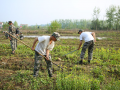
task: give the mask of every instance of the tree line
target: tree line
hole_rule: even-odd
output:
[[[91,29],[98,30],[120,30],[120,6],[116,6],[112,5],[106,10],[106,17],[105,15],[106,19],[107,20],[99,20],[100,8],[96,8],[96,6],[93,11],[93,20],[91,22]]]
[[[43,29],[47,30],[46,29],[51,32],[52,30],[52,32],[57,30],[58,29],[82,29],[97,30],[120,30],[120,6],[116,6],[112,5],[107,9],[106,10],[106,14],[104,18],[107,18],[104,20],[105,19],[101,20],[99,19],[100,13],[100,8],[96,7],[93,10],[92,20],[88,20],[84,19],[78,20],[65,19],[65,20],[63,19],[51,21],[51,23],[49,24],[43,25],[45,26],[39,25],[36,24],[36,25],[25,27],[27,26],[23,26],[22,29],[29,29],[34,30],[39,29],[39,30]],[[8,23],[6,23],[8,22],[4,23],[3,28],[4,28],[8,27]],[[16,22],[15,20],[14,25],[17,27],[19,27],[17,21]]]
[[[67,29],[83,29],[98,30],[120,30],[120,6],[116,6],[112,5],[106,10],[106,14],[104,18],[106,18],[106,20],[102,19],[104,20],[100,20],[99,18],[100,12],[100,8],[95,7],[93,11],[92,20],[88,20],[84,19],[78,20],[64,19],[66,20],[61,19],[59,20],[55,20],[55,22],[61,24],[57,26],[53,26],[52,24],[53,22],[52,20],[50,27],[48,28],[52,27],[56,27],[56,30],[58,26],[58,28]]]

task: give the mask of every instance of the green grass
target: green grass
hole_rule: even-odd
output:
[[[0,45],[0,88],[3,90],[101,90],[120,90],[120,48],[118,48],[119,42],[118,43],[119,39],[117,41],[113,41],[117,39],[116,38],[112,39],[102,40],[98,40],[95,45],[95,47],[93,53],[93,59],[89,65],[87,61],[88,56],[88,52],[87,50],[83,61],[83,65],[78,65],[77,63],[80,59],[81,48],[80,50],[63,57],[63,56],[71,51],[75,50],[77,49],[79,44],[79,40],[75,39],[71,40],[71,39],[66,40],[62,39],[61,38],[60,42],[56,42],[56,44],[54,48],[51,52],[52,57],[52,61],[64,68],[63,73],[57,66],[53,65],[53,73],[55,77],[52,79],[48,77],[48,74],[45,61],[43,59],[42,64],[40,68],[39,75],[36,79],[32,76],[34,67],[34,51],[18,42],[18,46],[15,55],[11,55],[11,50],[9,42],[9,40],[7,40],[3,37],[2,37]],[[31,47],[34,39],[26,39],[26,37],[23,41],[27,43]],[[62,58],[60,62],[58,58]],[[107,33],[111,36],[112,34]],[[114,45],[109,45],[109,44],[113,44]],[[118,46],[117,48],[115,47]]]
[[[120,49],[116,50],[113,48],[102,48],[104,47],[94,49],[93,59],[91,62],[91,64],[87,64],[87,62],[86,60],[88,56],[86,51],[86,53],[84,63],[84,65],[78,65],[76,64],[79,59],[80,54],[81,50],[75,52],[70,54],[65,57],[63,57],[61,56],[71,51],[76,49],[76,47],[72,46],[66,46],[56,45],[56,46],[51,53],[53,58],[53,62],[58,60],[57,56],[58,58],[59,56],[62,60],[63,64],[62,66],[65,68],[66,68],[63,73],[60,71],[58,67],[54,66],[54,69],[57,70],[54,74],[57,75],[54,79],[50,79],[48,76],[47,71],[45,65],[46,65],[44,61],[43,63],[44,65],[43,66],[44,70],[39,72],[39,77],[35,78],[32,76],[34,63],[34,52],[30,50],[30,49],[23,45],[18,45],[18,47],[15,55],[10,55],[9,53],[11,52],[10,45],[8,44],[0,44],[0,50],[5,52],[0,52],[0,62],[2,66],[1,65],[0,69],[4,71],[8,70],[12,70],[16,72],[13,73],[8,75],[7,71],[5,74],[7,75],[1,77],[1,86],[0,86],[3,90],[10,89],[14,89],[12,90],[19,89],[24,89],[35,90],[40,89],[47,90],[45,89],[60,90],[100,90],[98,89],[107,90],[119,90],[120,88],[119,83],[120,85],[120,54]],[[2,62],[6,62],[7,63],[3,65]],[[114,85],[112,84],[115,83]]]

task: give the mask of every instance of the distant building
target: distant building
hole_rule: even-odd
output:
[[[28,27],[28,24],[20,24],[20,26],[21,28],[25,26],[26,27]]]
[[[0,22],[0,28],[2,28],[3,24],[3,22]]]

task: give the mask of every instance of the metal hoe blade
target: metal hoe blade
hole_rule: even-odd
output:
[[[76,51],[78,51],[76,50],[78,49],[74,50],[62,56],[65,56]]]

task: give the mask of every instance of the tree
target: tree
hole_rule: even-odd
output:
[[[116,30],[120,29],[119,27],[120,21],[120,7],[118,6],[116,10],[115,16],[116,14],[115,19]]]
[[[15,28],[16,27],[18,27],[18,24],[16,20],[14,23]]]
[[[107,9],[106,14],[108,25],[108,27],[110,30],[114,28],[111,27],[113,27],[115,16],[116,8],[117,7],[113,5],[108,8],[110,9]]]
[[[61,28],[61,24],[56,20],[55,20],[53,21],[52,21],[50,26],[48,28],[48,32],[52,33],[56,31],[56,30]]]
[[[3,22],[3,30],[8,30],[9,25],[8,22]]]
[[[99,18],[100,8],[95,7],[93,11],[93,15],[92,26],[93,24],[92,28],[97,30],[98,28],[99,19],[97,18]]]

